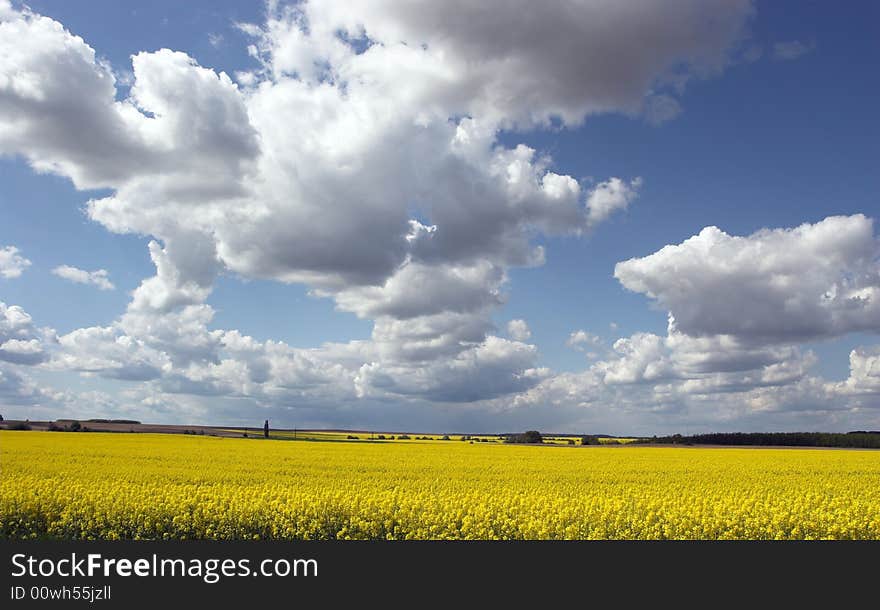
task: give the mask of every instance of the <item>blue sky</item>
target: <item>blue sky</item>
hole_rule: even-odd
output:
[[[245,421],[269,413],[292,425],[451,425],[463,421],[487,431],[527,421],[577,431],[593,425],[645,432],[682,429],[880,426],[875,347],[880,320],[868,309],[862,317],[775,340],[751,332],[768,316],[793,316],[790,310],[744,300],[739,312],[696,312],[681,330],[688,337],[724,336],[757,360],[739,392],[722,391],[718,407],[703,408],[717,389],[694,396],[689,388],[734,373],[726,369],[681,371],[682,361],[712,358],[665,345],[658,377],[616,374],[632,363],[614,342],[647,333],[669,343],[667,316],[680,320],[681,290],[720,280],[728,269],[707,264],[676,293],[634,288],[643,279],[614,276],[616,264],[635,258],[670,269],[655,253],[686,241],[709,225],[745,239],[762,229],[790,230],[806,223],[818,228],[831,216],[877,218],[879,185],[880,125],[875,116],[880,85],[875,69],[880,43],[873,30],[880,13],[875,3],[678,3],[683,16],[722,21],[716,40],[638,8],[616,19],[652,26],[671,47],[622,49],[610,34],[582,50],[572,31],[559,58],[548,41],[532,47],[496,37],[491,11],[467,31],[448,32],[449,16],[414,23],[392,6],[365,16],[243,2],[48,2],[13,3],[6,21],[26,24],[0,40],[33,58],[24,71],[0,63],[9,78],[50,79],[61,55],[28,51],[22,30],[38,27],[37,14],[50,18],[84,41],[116,77],[115,102],[130,105],[133,55],[166,48],[185,53],[215,79],[221,70],[229,75],[256,131],[254,159],[285,159],[287,175],[242,173],[235,185],[278,183],[279,200],[270,204],[265,228],[237,234],[227,214],[263,212],[264,199],[183,202],[164,181],[183,180],[170,169],[145,174],[151,151],[135,151],[121,171],[109,178],[40,129],[3,143],[0,242],[31,263],[13,277],[0,277],[0,302],[20,307],[33,321],[6,340],[39,341],[46,356],[34,365],[8,358],[5,415],[140,413],[145,419]],[[463,205],[447,222],[500,222],[484,230],[504,237],[505,250],[475,243],[473,256],[420,243],[391,267],[369,268],[370,280],[352,279],[353,265],[309,253],[333,245],[339,221],[364,224],[362,260],[394,235],[370,219],[400,219],[384,202],[426,197],[435,212],[418,218],[444,235],[443,209]],[[485,201],[535,197],[494,183],[501,152],[534,148],[530,171],[570,177],[580,185],[571,207],[589,215],[592,194],[618,176],[624,188],[609,195],[613,212],[594,226],[570,214],[501,218]],[[802,273],[870,295],[877,290],[877,243],[853,226],[853,241],[812,246],[818,237],[789,233],[792,248],[806,247]],[[469,158],[457,172],[386,192],[388,178],[407,175],[406,158],[434,154],[462,116],[489,126],[491,137],[477,162]],[[266,109],[303,105],[302,97],[279,97],[287,82],[298,83],[317,105],[327,86],[350,87],[354,132],[310,132],[297,123],[286,142],[277,136],[292,124]],[[470,274],[468,288],[495,303],[490,307],[460,305],[461,285],[431,285],[450,304],[394,314],[428,288],[402,275],[400,293],[371,296],[366,290],[398,275],[405,263],[429,281],[444,274]],[[230,122],[230,115],[214,116],[210,96],[227,93],[205,90],[186,104],[187,119],[163,136],[188,161],[204,153],[186,135],[186,124]],[[305,141],[321,142],[324,151],[382,129],[386,135],[349,153],[373,174],[340,171],[341,161],[314,160],[316,178],[304,178]],[[319,36],[325,21],[332,28],[363,27],[390,74],[358,63],[362,49],[335,57],[331,38]],[[285,363],[268,358],[272,373],[265,379],[216,332],[233,332],[286,346]],[[33,106],[15,105],[12,85],[0,96],[0,127],[46,120]],[[211,311],[197,344],[217,342],[216,353],[192,355],[180,315]],[[187,278],[196,255],[180,255],[195,238],[217,247],[219,266]],[[67,280],[52,271],[61,265],[108,272],[113,291]],[[136,76],[144,88],[169,86],[171,58],[159,55]],[[88,207],[89,201],[128,197],[124,230]],[[165,247],[177,280],[141,284],[157,272],[147,244]],[[471,47],[482,48],[492,87],[480,88],[464,69]],[[301,356],[304,349],[322,372],[294,382],[276,377]],[[469,204],[447,181],[466,172],[488,192]],[[395,82],[397,36],[424,48]],[[677,115],[656,125],[645,110],[658,94],[675,101]],[[793,271],[769,266],[753,278],[754,261],[729,277],[753,285]],[[413,360],[409,324],[429,343],[458,346]],[[760,376],[812,357],[816,360],[785,382],[753,382]],[[309,80],[303,57],[325,57],[337,80]],[[113,345],[73,345],[72,332],[102,327]],[[430,107],[437,143],[422,147],[423,132],[406,133]],[[515,28],[549,38],[557,24],[525,15]],[[735,246],[732,260],[748,259],[749,243],[772,259],[777,244],[754,239]],[[156,375],[121,380],[127,357],[150,364]],[[812,253],[820,265],[825,247],[847,259],[833,270],[809,268]],[[498,58],[530,68],[520,92]],[[98,98],[86,86],[72,92],[71,113]],[[544,264],[523,264],[521,249],[544,246]],[[437,48],[445,50],[447,80],[433,82]],[[588,349],[566,344],[578,329],[597,337]],[[223,378],[222,363],[251,372],[251,380]],[[580,73],[560,64],[573,51],[586,55]],[[507,323],[524,319],[529,336],[511,336]],[[179,344],[154,330],[164,323],[176,325]],[[287,222],[298,225],[276,243],[267,236]],[[850,369],[853,349],[865,359],[864,371]],[[610,68],[591,56],[607,45]],[[113,351],[120,341],[136,345],[125,357]],[[212,169],[199,165],[197,181],[211,181]],[[232,411],[211,405],[226,401],[249,405]],[[795,290],[783,305],[811,299]],[[385,95],[392,119],[378,111]],[[139,310],[137,290],[153,310]],[[354,241],[343,235],[333,253]],[[586,15],[585,36],[598,15]],[[164,185],[152,193],[141,180]],[[309,237],[332,235],[309,247]],[[157,116],[141,104],[144,120]]]

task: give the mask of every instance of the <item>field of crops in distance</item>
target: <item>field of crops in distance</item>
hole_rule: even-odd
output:
[[[499,443],[504,442],[503,435],[473,434],[443,434],[360,431],[322,430],[287,430],[271,429],[268,438],[279,440],[347,441],[397,442],[406,441],[445,441],[484,442]],[[582,436],[562,436],[544,435],[543,444],[556,445],[582,445]],[[221,430],[226,433],[232,433],[249,438],[253,437],[258,438],[264,436],[261,428],[226,428]],[[633,438],[599,437],[595,439],[600,445],[627,444],[637,440]]]
[[[181,435],[0,431],[0,537],[8,539],[621,539],[880,539],[880,452],[855,450],[628,447],[543,447],[474,442],[297,442]]]

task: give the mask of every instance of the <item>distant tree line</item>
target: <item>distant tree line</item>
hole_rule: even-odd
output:
[[[121,424],[140,424],[141,422],[136,420],[124,419],[103,419],[96,418],[84,420],[88,423]]]
[[[6,430],[23,431],[28,431],[32,429],[28,422],[23,422],[17,421],[19,422],[15,422],[8,424],[5,428]]]
[[[509,434],[504,436],[504,443],[530,444],[539,444],[543,443],[543,439],[541,433],[533,430],[518,434]]]
[[[656,437],[640,439],[636,442],[647,443],[698,445],[734,445],[757,446],[810,446],[819,447],[880,448],[880,431],[854,431],[845,433],[801,432],[735,433],[713,433],[684,436],[678,434],[670,436]]]
[[[66,425],[57,421],[49,424],[47,430],[53,432],[88,432],[91,430],[87,427],[82,425],[79,421],[73,420]]]

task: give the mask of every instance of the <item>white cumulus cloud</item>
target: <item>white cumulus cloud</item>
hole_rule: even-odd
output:
[[[598,184],[589,194],[587,201],[587,221],[589,226],[594,226],[604,221],[618,210],[625,210],[636,197],[643,181],[638,177],[628,183],[616,177]]]
[[[829,217],[819,222],[786,229],[765,229],[748,236],[732,236],[715,227],[708,227],[680,244],[667,246],[651,255],[617,263],[614,276],[628,289],[647,295],[673,315],[678,332],[694,336],[730,335],[743,342],[753,344],[784,343],[839,336],[851,332],[880,330],[880,241],[873,233],[873,219],[858,215]]]
[[[53,341],[54,335],[50,330],[37,328],[34,324],[32,318],[22,307],[15,305],[8,305],[0,300],[0,360],[17,364],[28,365],[38,364],[48,360],[47,345]]]
[[[684,242],[617,265],[615,275],[626,288],[644,294],[671,313],[667,334],[635,333],[607,347],[587,331],[572,332],[568,345],[591,353],[592,364],[582,372],[555,374],[542,366],[525,320],[512,320],[500,338],[491,320],[505,301],[511,268],[544,264],[543,236],[587,234],[634,203],[642,187],[641,178],[606,176],[589,182],[561,172],[549,155],[516,140],[525,130],[575,127],[598,113],[616,113],[661,124],[682,113],[681,94],[691,80],[719,73],[737,52],[754,9],[748,0],[670,0],[661,4],[563,0],[552,2],[327,1],[268,4],[265,23],[239,25],[250,41],[257,68],[229,77],[176,50],[162,49],[132,54],[129,83],[116,83],[128,66],[110,66],[90,44],[54,20],[0,0],[0,155],[20,155],[38,172],[67,176],[78,190],[105,189],[85,206],[89,217],[113,232],[145,235],[156,274],[143,280],[118,320],[61,334],[38,328],[19,306],[0,307],[0,394],[8,403],[67,405],[90,397],[38,389],[24,367],[73,372],[130,384],[111,400],[95,392],[95,407],[173,418],[175,410],[203,420],[244,409],[298,409],[315,421],[357,419],[358,408],[386,409],[404,420],[427,404],[473,404],[459,415],[493,412],[525,424],[521,409],[535,409],[551,421],[632,421],[636,417],[748,422],[760,417],[835,418],[848,409],[871,407],[877,356],[869,346],[852,352],[849,380],[831,384],[810,374],[816,358],[802,342],[880,329],[878,242],[870,219],[857,215],[736,237],[710,226]],[[214,309],[207,303],[217,277],[222,273],[305,285],[313,296],[332,299],[337,309],[373,322],[369,338],[304,348],[214,327]],[[70,280],[112,289],[108,273],[61,266],[54,273]],[[13,246],[0,250],[0,277],[17,277],[30,263]],[[804,50],[791,43],[772,49],[775,57],[801,55]]]
[[[507,329],[508,336],[515,341],[527,341],[531,336],[531,331],[526,321],[521,319],[513,319],[508,322]]]
[[[53,269],[52,273],[57,276],[72,282],[82,284],[88,284],[96,286],[101,290],[113,290],[116,288],[109,279],[109,275],[108,271],[101,269],[93,271],[88,271],[67,265],[62,265]]]
[[[19,249],[14,246],[7,246],[0,249],[0,277],[8,279],[16,278],[21,276],[25,269],[31,265],[31,261],[21,255]]]

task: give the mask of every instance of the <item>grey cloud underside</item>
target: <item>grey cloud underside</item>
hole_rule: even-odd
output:
[[[31,406],[45,398],[21,375],[10,367],[4,365],[0,361],[0,401],[3,405],[10,406]]]
[[[373,0],[359,3],[309,3],[292,15],[320,39],[341,28],[351,37],[365,37],[372,44],[358,61],[373,68],[390,53],[399,54],[404,71],[411,66],[405,59],[420,51],[432,59],[443,56],[444,62],[436,67],[458,70],[448,76],[449,84],[432,97],[437,105],[460,105],[462,111],[474,115],[490,114],[504,121],[526,125],[558,116],[570,124],[580,122],[586,114],[604,111],[640,112],[647,91],[666,81],[682,86],[687,78],[720,70],[726,62],[726,51],[740,36],[751,11],[751,2],[676,0],[663,3],[573,2],[563,1],[538,4],[524,0],[512,2],[401,2]],[[332,72],[335,67],[333,46],[321,48],[304,42],[279,47],[272,69],[314,78],[323,60],[329,60]],[[345,79],[349,66],[343,64],[333,73]],[[270,35],[280,35],[284,26],[269,27]],[[381,78],[374,70],[366,72],[370,77]]]

